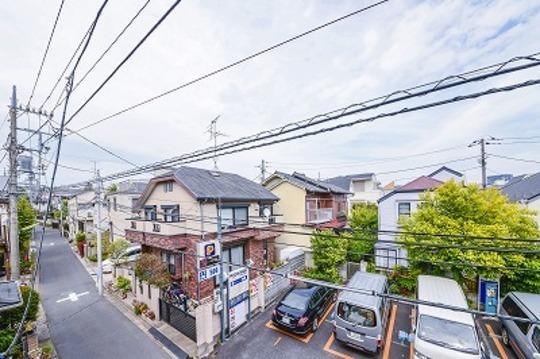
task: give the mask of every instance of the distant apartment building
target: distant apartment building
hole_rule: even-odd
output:
[[[380,183],[377,179],[374,173],[362,173],[360,174],[356,174],[339,176],[327,179],[326,182],[339,187],[353,194],[347,197],[349,212],[356,203],[376,203],[377,201],[384,193]]]

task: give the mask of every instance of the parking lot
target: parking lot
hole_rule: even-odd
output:
[[[339,343],[334,339],[331,322],[333,313],[333,305],[325,314],[324,321],[316,332],[303,336],[294,335],[273,326],[270,320],[273,307],[260,314],[237,332],[223,345],[218,348],[215,357],[220,358],[243,358],[247,359],[260,358],[270,359],[275,358],[341,358],[345,359],[352,358],[411,358],[411,346],[407,343],[400,343],[399,338],[399,332],[409,333],[411,329],[411,306],[400,304],[392,304],[387,330],[393,334],[386,337],[385,346],[379,355],[372,355],[364,353]]]
[[[518,358],[511,349],[505,346],[502,341],[501,335],[501,323],[496,320],[482,319],[477,320],[479,328],[484,337],[484,341],[488,346],[492,354],[497,357],[503,359],[516,359]]]

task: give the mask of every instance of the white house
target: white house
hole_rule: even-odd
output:
[[[353,194],[347,198],[349,211],[351,210],[355,203],[376,203],[379,198],[384,194],[380,183],[377,179],[374,173],[363,173],[361,174],[357,174],[340,176],[327,179],[326,182],[327,182],[343,189]]]
[[[518,176],[511,179],[506,185],[501,188],[501,192],[508,197],[510,201],[519,203],[529,209],[536,211],[535,219],[540,227],[540,172],[534,174]]]
[[[393,190],[382,197],[378,201],[378,214],[379,228],[378,241],[375,245],[376,262],[376,266],[380,268],[392,268],[396,265],[407,265],[407,254],[406,249],[395,243],[396,237],[395,232],[400,231],[399,219],[403,217],[407,217],[414,213],[420,203],[420,195],[426,191],[434,189],[440,186],[446,181],[452,179],[461,181],[464,175],[459,172],[446,167],[441,168],[427,176],[421,176],[410,182]]]
[[[68,210],[69,214],[68,218],[68,222],[70,230],[70,236],[74,236],[78,232],[90,233],[94,231],[96,226],[95,220],[97,217],[96,196],[93,188],[90,183],[87,186],[72,195],[68,200]],[[103,201],[102,200],[101,213],[101,221],[100,226],[101,230],[108,230],[108,222],[109,224],[107,209]]]
[[[134,216],[138,211],[136,204],[140,196],[144,191],[148,182],[149,181],[137,180],[128,180],[117,184],[117,190],[113,192],[109,192],[105,194],[105,201],[107,205],[107,209],[109,220],[109,228],[113,239],[125,238],[125,230],[130,228],[131,222],[129,218]]]

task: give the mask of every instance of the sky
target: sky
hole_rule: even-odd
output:
[[[217,115],[220,143],[310,117],[393,92],[540,51],[540,7],[538,3],[530,1],[390,1],[311,34],[219,74],[85,130],[80,133],[138,166],[212,146],[206,128]],[[529,161],[510,160],[488,155],[487,163],[488,175],[532,173],[540,171],[540,86],[535,86],[365,123],[327,133],[218,158],[218,168],[259,181],[261,159],[267,161],[269,174],[276,170],[288,172],[299,171],[317,179],[355,173],[374,172],[383,185],[391,181],[403,183],[436,170],[442,164],[465,173],[467,181],[480,181],[478,157],[480,148],[467,146],[476,139],[491,136],[499,139],[486,152]],[[183,1],[107,84],[67,127],[74,130],[328,21],[374,3],[370,1]],[[9,104],[12,85],[16,85],[19,103],[27,104],[60,1],[19,0],[5,5],[0,15],[0,98]],[[92,20],[102,1],[66,1],[30,107],[39,107],[47,97]],[[73,93],[67,111],[68,117],[83,103],[174,1],[151,0],[126,33]],[[56,183],[65,184],[91,179],[94,162],[104,175],[132,167],[73,135],[63,139],[60,163],[87,171],[59,168]],[[75,75],[76,83],[147,0],[118,0],[107,3],[88,48]],[[533,68],[370,111],[336,121],[338,123],[540,77],[540,68]],[[18,126],[38,127],[38,116],[20,116]],[[43,109],[51,109],[66,82],[64,77]],[[7,107],[1,115],[0,140],[8,137]],[[212,169],[212,161],[206,160],[189,165]],[[47,158],[52,158],[57,142],[51,140]],[[54,114],[55,122],[61,119],[61,106]],[[35,137],[27,144],[37,146]],[[45,177],[50,181],[51,165]]]

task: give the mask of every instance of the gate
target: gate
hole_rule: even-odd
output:
[[[189,338],[196,342],[197,341],[196,328],[196,318],[192,315],[181,309],[167,302],[160,298],[159,300],[160,316],[161,319],[185,335]]]
[[[290,287],[290,280],[280,275],[268,274],[267,277],[268,286],[265,289],[265,299],[266,305],[268,305],[275,300],[286,290]],[[305,265],[305,255],[303,254],[296,257],[292,258],[289,262],[282,266],[273,271],[283,275],[297,271],[303,269]]]

